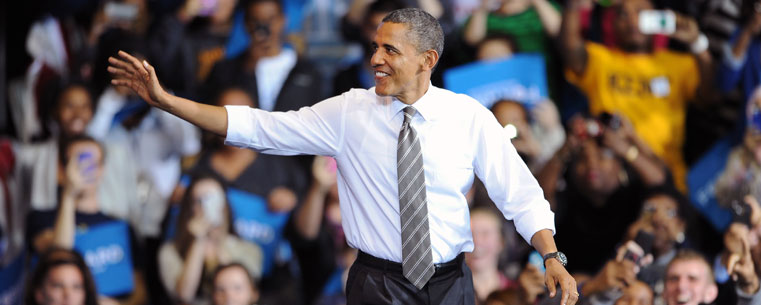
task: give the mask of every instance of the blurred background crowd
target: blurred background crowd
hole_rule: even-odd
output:
[[[465,79],[499,74],[501,65],[523,63],[509,74],[540,76],[517,88],[510,76],[491,83],[491,91],[477,99],[491,110],[544,190],[556,217],[558,247],[569,257],[568,270],[578,279],[582,304],[761,304],[761,109],[761,0],[75,0],[11,1],[0,5],[8,22],[3,24],[0,130],[0,304],[346,304],[343,292],[347,270],[357,254],[343,239],[334,159],[319,156],[279,157],[225,146],[222,140],[147,104],[128,90],[110,85],[106,59],[123,49],[153,64],[164,87],[176,95],[218,105],[245,105],[272,111],[293,111],[354,88],[373,87],[371,40],[384,15],[397,8],[420,7],[439,19],[446,34],[445,50],[433,77],[433,85],[454,89]],[[494,207],[478,180],[468,194],[475,250],[465,256],[473,275],[477,304],[559,304],[544,288],[543,261]],[[456,78],[465,69],[477,72]]]

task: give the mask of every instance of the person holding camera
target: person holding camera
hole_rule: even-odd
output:
[[[324,97],[320,74],[312,64],[299,56],[295,50],[284,45],[285,37],[286,19],[281,2],[274,0],[249,0],[243,4],[245,27],[249,35],[250,47],[239,56],[218,62],[212,69],[199,95],[203,99],[212,100],[224,89],[234,85],[243,89],[255,99],[256,107],[268,111],[289,111],[312,105]]]
[[[620,255],[616,259],[612,259],[607,261],[602,269],[594,276],[582,284],[580,304],[585,305],[602,305],[607,304],[611,305],[634,304],[650,305],[653,304],[653,291],[647,284],[641,281],[637,280],[636,265],[632,260],[625,259]]]
[[[557,226],[563,229],[557,234],[558,245],[579,257],[571,271],[594,274],[607,259],[639,212],[646,189],[670,183],[666,167],[636,135],[632,126],[624,117],[608,114],[595,118],[576,117],[571,120],[566,142],[538,174],[537,178],[556,214]]]
[[[111,246],[102,235],[91,235],[106,226],[123,225],[125,229],[115,234],[124,234],[120,236],[109,235],[114,240],[123,240],[129,245],[129,249],[119,248],[122,253],[121,258],[128,257],[131,263],[128,267],[131,274],[119,274],[123,276],[129,276],[132,282],[131,289],[123,290],[108,296],[101,296],[100,304],[119,304],[130,305],[143,304],[147,298],[146,288],[140,261],[140,251],[132,228],[125,222],[103,214],[99,202],[98,190],[104,174],[104,150],[102,145],[91,137],[83,135],[75,135],[61,143],[59,159],[64,170],[63,187],[56,210],[34,211],[27,215],[26,238],[29,242],[31,253],[40,254],[54,247],[76,250],[94,257],[102,257],[99,250]],[[107,264],[98,259],[88,259],[88,266],[95,270],[106,268]],[[114,277],[102,277],[102,281],[95,281],[97,286],[106,285],[115,280]],[[81,237],[90,235],[89,241]],[[94,247],[92,239],[98,239]]]
[[[687,102],[708,96],[713,82],[712,61],[708,48],[708,38],[700,32],[695,19],[670,11],[656,11],[649,0],[620,1],[612,6],[616,14],[614,30],[619,40],[616,49],[586,41],[582,38],[579,9],[581,0],[573,0],[568,2],[565,8],[560,38],[561,52],[564,56],[567,80],[578,87],[587,96],[591,113],[595,115],[605,112],[618,112],[630,119],[638,134],[669,167],[680,190],[686,190],[686,167],[682,153],[682,149],[685,139],[685,129]],[[686,54],[665,49],[654,50],[652,42],[653,34],[665,34],[688,47],[693,54]]]
[[[237,262],[244,266],[248,273],[257,279],[261,277],[263,256],[261,247],[237,237],[233,232],[231,209],[228,203],[222,183],[211,176],[202,176],[193,180],[183,196],[173,238],[164,242],[158,253],[159,273],[162,283],[173,299],[184,304],[210,304],[214,293],[213,272],[218,266]]]

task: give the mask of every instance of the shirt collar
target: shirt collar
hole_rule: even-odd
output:
[[[413,106],[425,121],[430,121],[435,119],[441,110],[441,104],[436,102],[437,91],[441,89],[434,86],[429,82],[429,86],[427,92],[419,99],[411,105],[408,105],[393,97],[392,108],[392,120],[397,115],[399,115],[406,106]]]

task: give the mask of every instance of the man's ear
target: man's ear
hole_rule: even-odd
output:
[[[423,69],[426,71],[432,71],[433,69],[436,65],[439,59],[439,55],[436,51],[431,49],[424,52],[423,55],[424,60],[423,65]]]
[[[718,288],[716,284],[712,283],[711,284],[704,292],[702,303],[708,304],[713,303],[713,301],[717,299],[718,293]],[[714,280],[712,279],[708,279],[712,281]]]

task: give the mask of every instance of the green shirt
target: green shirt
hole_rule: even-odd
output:
[[[487,17],[487,36],[494,35],[507,35],[512,37],[518,49],[522,53],[540,53],[546,56],[550,43],[545,32],[538,13],[533,7],[522,12],[512,15],[502,15],[495,12],[490,12]],[[554,1],[550,1],[551,5],[557,10],[561,10],[560,6]]]

